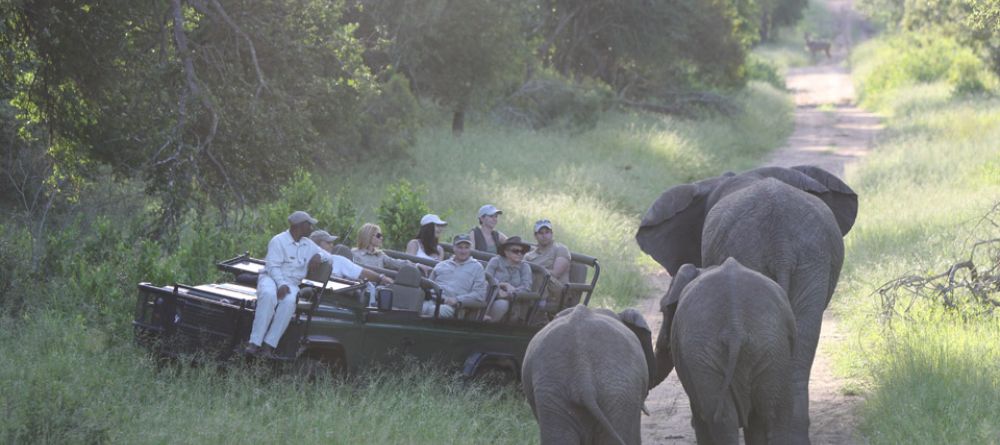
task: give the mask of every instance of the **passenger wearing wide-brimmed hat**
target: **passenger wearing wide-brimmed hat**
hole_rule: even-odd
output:
[[[453,317],[460,305],[470,305],[474,303],[478,307],[482,307],[485,303],[487,286],[484,270],[480,263],[471,257],[472,250],[470,238],[465,234],[458,234],[453,239],[454,255],[449,259],[439,262],[434,268],[429,278],[441,287],[443,300],[439,312],[440,317]],[[423,305],[422,316],[432,316],[437,306],[433,300],[429,300]]]
[[[532,285],[532,275],[530,265],[523,261],[524,256],[529,250],[531,246],[521,240],[520,236],[512,236],[499,245],[499,256],[491,258],[486,267],[486,273],[490,274],[498,284],[498,293],[496,298],[490,306],[484,318],[485,321],[500,321],[509,310],[511,298],[517,293],[530,292]]]
[[[505,241],[507,236],[496,230],[499,218],[503,212],[491,204],[487,204],[480,207],[477,214],[478,216],[479,225],[469,231],[469,236],[473,241],[473,249],[493,253],[498,253],[497,247]]]
[[[317,221],[304,211],[295,211],[288,216],[289,229],[276,235],[269,241],[265,258],[265,267],[258,277],[256,310],[248,345],[245,352],[252,354],[262,352],[268,356],[278,344],[294,313],[296,298],[301,281],[306,275],[309,264],[315,261],[330,261],[329,256],[325,255],[320,247],[308,237]]]
[[[569,271],[571,260],[571,254],[568,248],[564,245],[555,241],[552,222],[547,219],[537,220],[534,226],[534,235],[537,243],[536,247],[525,255],[525,260],[543,267],[547,270],[550,276],[546,292],[545,310],[551,312],[558,311],[557,306],[562,296],[564,285],[569,282]]]
[[[419,232],[416,237],[408,242],[406,248],[406,253],[412,255],[419,257],[438,261],[444,259],[444,250],[438,243],[443,230],[447,223],[435,214],[426,214],[421,219]]]

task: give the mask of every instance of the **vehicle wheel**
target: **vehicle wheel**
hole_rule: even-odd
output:
[[[318,379],[335,377],[341,374],[343,370],[343,360],[341,355],[332,354],[305,354],[295,361],[296,374],[309,381],[314,381]]]
[[[473,380],[489,386],[497,386],[497,387],[509,385],[515,383],[515,375],[511,370],[503,366],[491,365],[486,365],[477,369],[473,376]]]

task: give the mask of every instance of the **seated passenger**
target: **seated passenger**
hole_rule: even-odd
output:
[[[478,212],[478,216],[479,226],[472,229],[469,233],[469,237],[474,241],[473,249],[493,253],[498,253],[497,247],[507,239],[506,235],[496,230],[499,217],[503,212],[491,204],[486,204],[481,207]]]
[[[500,321],[510,308],[510,301],[516,293],[530,292],[532,285],[532,273],[529,264],[523,261],[524,256],[531,246],[523,242],[519,236],[514,236],[509,238],[499,246],[500,254],[489,261],[486,267],[486,273],[492,275],[498,286],[498,293],[484,317],[484,321]]]
[[[546,218],[535,222],[534,229],[537,246],[525,255],[525,260],[543,267],[547,270],[550,276],[546,291],[546,299],[542,304],[543,309],[551,313],[558,310],[558,305],[562,296],[563,287],[569,280],[569,273],[571,258],[571,253],[565,245],[554,241],[554,235],[552,223]]]
[[[465,304],[475,301],[481,304],[485,304],[487,286],[484,269],[479,262],[471,257],[472,243],[466,234],[455,235],[453,242],[454,255],[447,260],[439,262],[434,268],[430,277],[442,290],[443,301],[440,307],[439,317],[449,318],[454,316],[459,303]],[[422,316],[433,316],[437,303],[431,299],[424,303]]]
[[[359,280],[363,279],[372,282],[387,285],[393,282],[391,278],[384,275],[355,264],[351,259],[338,255],[333,255],[334,243],[337,237],[329,234],[326,230],[317,230],[312,232],[309,238],[325,252],[323,256],[324,261],[332,261],[332,277],[342,278],[352,280]]]
[[[306,274],[309,263],[320,253],[319,247],[306,236],[317,221],[304,211],[296,211],[288,216],[289,229],[276,235],[269,241],[265,258],[265,267],[258,276],[257,291],[257,304],[248,345],[244,351],[248,354],[260,354],[269,358],[278,344],[294,314],[299,286]],[[328,256],[320,256],[325,261],[329,261]]]
[[[429,274],[432,268],[423,264],[415,264],[409,261],[394,258],[390,257],[382,251],[383,237],[381,229],[378,225],[371,223],[366,223],[359,229],[357,237],[357,247],[351,250],[354,262],[365,267],[375,267],[385,269],[399,270],[401,266],[408,265],[414,266],[421,270],[425,276]]]
[[[409,241],[406,247],[406,253],[412,255],[423,258],[439,261],[444,258],[444,252],[443,247],[439,245],[439,238],[443,230],[447,223],[434,214],[427,214],[422,217],[420,222],[421,226],[418,234],[416,238]]]

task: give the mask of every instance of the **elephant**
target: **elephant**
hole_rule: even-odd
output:
[[[820,333],[823,313],[836,287],[844,256],[843,238],[853,226],[858,210],[858,197],[848,185],[825,170],[812,166],[796,166],[791,168],[762,167],[739,174],[732,173],[670,188],[659,197],[645,214],[636,235],[640,248],[664,266],[671,275],[676,275],[682,264],[690,263],[696,266],[719,265],[728,257],[733,257],[741,264],[770,278],[785,290],[795,316],[797,331],[792,367],[793,403],[793,427],[797,443],[809,443],[808,387],[810,371]],[[665,307],[663,326],[657,341],[655,386],[668,376],[674,365],[669,350],[669,333],[676,306]]]
[[[689,263],[681,266],[660,306],[677,306],[670,334],[671,352],[678,376],[690,400],[692,423],[699,444],[738,444],[741,426],[748,445],[796,443],[790,435],[792,395],[788,382],[791,377],[791,363],[796,331],[794,315],[784,290],[771,279],[742,265],[736,259],[728,258],[722,265],[699,269]]]
[[[582,304],[562,311],[532,338],[528,346],[522,368],[522,388],[538,422],[542,444],[641,444],[641,416],[654,369],[651,331],[640,313],[631,307],[618,314],[606,309],[590,309]]]

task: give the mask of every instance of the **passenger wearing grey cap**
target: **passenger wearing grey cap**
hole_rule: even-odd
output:
[[[550,274],[544,305],[545,311],[554,312],[558,310],[557,304],[561,300],[564,284],[569,283],[569,272],[571,260],[571,254],[567,246],[554,240],[553,224],[547,219],[537,220],[534,226],[534,234],[537,244],[531,251],[526,254],[524,260],[544,267]]]
[[[498,253],[497,247],[506,241],[507,236],[496,230],[499,218],[503,212],[491,204],[481,206],[478,212],[478,217],[479,225],[471,230],[468,235],[473,242],[473,249],[493,253]]]
[[[296,298],[301,281],[306,275],[310,262],[330,261],[329,256],[322,252],[321,248],[307,236],[312,232],[312,226],[318,222],[304,211],[296,211],[288,216],[289,229],[276,235],[269,241],[265,258],[265,267],[258,277],[256,311],[246,352],[250,354],[262,353],[268,356],[278,344],[294,313]]]
[[[472,249],[470,238],[465,233],[454,236],[453,243],[454,255],[450,258],[437,264],[432,271],[430,279],[439,285],[442,290],[443,301],[440,306],[439,317],[446,318],[453,317],[460,306],[474,304],[478,307],[483,307],[485,303],[487,286],[483,266],[476,260],[471,257]],[[429,299],[424,305],[422,311],[422,316],[433,316],[437,303]]]

